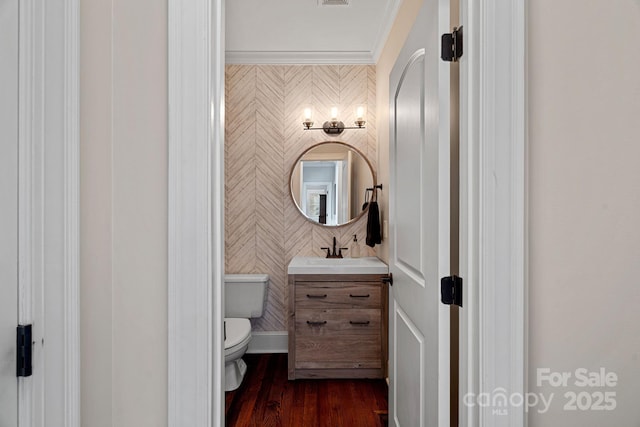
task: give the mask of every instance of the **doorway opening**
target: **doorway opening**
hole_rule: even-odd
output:
[[[479,382],[479,374],[492,381],[506,378],[516,391],[523,391],[524,355],[522,345],[524,318],[524,287],[525,253],[524,204],[524,69],[525,21],[524,2],[519,2],[510,10],[494,10],[462,0],[462,22],[472,22],[473,34],[465,48],[468,64],[461,68],[462,141],[461,152],[461,192],[464,196],[461,205],[461,272],[473,286],[464,294],[470,303],[462,312],[461,332],[466,338],[460,350],[466,363],[461,373],[461,392],[479,393],[496,383]],[[223,161],[224,12],[221,2],[203,0],[192,6],[170,1],[169,74],[170,114],[169,227],[169,426],[178,426],[194,418],[198,426],[224,424],[224,396],[215,381],[223,375],[223,296],[222,198],[224,194]],[[488,190],[494,176],[511,177],[506,186],[508,193],[498,195]],[[503,50],[490,43],[479,44],[479,40],[494,40],[496,28],[503,28],[511,36],[499,38],[509,45]],[[516,306],[503,308],[496,297],[502,290],[515,292]],[[478,408],[461,408],[461,423],[478,423]],[[513,335],[498,339],[490,333],[499,324],[513,324]],[[515,410],[509,416],[510,425],[519,426],[525,415]],[[512,217],[512,222],[491,223],[498,212]],[[496,88],[496,82],[511,82],[508,91]],[[515,67],[500,68],[507,55]],[[497,351],[498,344],[510,351],[500,358]],[[479,336],[483,341],[483,356],[479,354]],[[501,283],[500,277],[515,278],[509,283]],[[202,115],[203,106],[211,106],[209,114]],[[492,313],[492,317],[478,321],[484,313]],[[492,415],[484,413],[483,420],[493,420]],[[489,271],[477,269],[487,265],[494,267]]]

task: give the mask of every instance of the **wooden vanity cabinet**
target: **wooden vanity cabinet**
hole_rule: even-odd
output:
[[[340,274],[330,275],[290,274],[289,278],[288,341],[288,376],[289,380],[308,378],[386,378],[387,358],[387,336],[388,296],[387,285],[381,281],[386,275],[371,274],[359,275]]]

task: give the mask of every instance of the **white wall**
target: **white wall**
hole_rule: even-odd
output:
[[[528,56],[529,126],[529,325],[530,391],[556,394],[548,414],[529,413],[529,426],[598,427],[602,426],[633,427],[640,425],[640,310],[640,168],[638,164],[640,157],[640,51],[635,44],[640,38],[640,0],[582,1],[535,0],[529,2],[529,52]],[[536,368],[572,372],[581,367],[596,371],[601,367],[616,373],[619,379],[617,387],[605,389],[536,387]],[[617,410],[564,412],[565,392],[570,391],[613,391],[617,393]]]
[[[162,426],[167,424],[167,76],[167,6],[165,2],[112,0],[81,0],[81,242],[82,426]]]

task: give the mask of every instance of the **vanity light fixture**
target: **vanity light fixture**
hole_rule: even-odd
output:
[[[323,130],[328,134],[341,134],[346,129],[364,129],[366,121],[364,119],[364,107],[358,106],[356,110],[356,114],[355,127],[345,127],[344,123],[338,120],[337,107],[331,107],[331,120],[325,121],[322,127],[312,128],[313,125],[311,108],[304,108],[304,117],[303,124],[304,130]]]

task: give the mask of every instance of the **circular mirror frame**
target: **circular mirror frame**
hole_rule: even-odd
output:
[[[293,195],[292,180],[294,171],[303,156],[315,148],[319,146],[330,144],[336,144],[344,146],[358,154],[367,164],[371,173],[373,182],[372,186],[374,189],[377,184],[377,177],[370,161],[362,152],[350,144],[340,141],[327,140],[313,145],[304,150],[296,159],[291,168],[289,175],[289,191],[290,197],[299,212],[305,219],[313,224],[323,227],[333,228],[337,228],[349,225],[357,221],[365,215],[369,209],[369,205],[355,217],[344,223],[335,225],[323,224],[308,217],[303,211]]]

